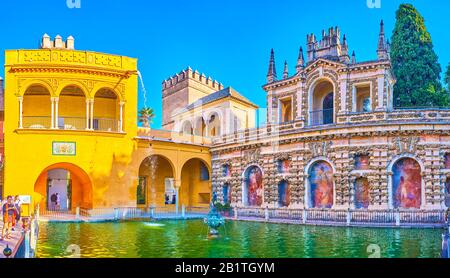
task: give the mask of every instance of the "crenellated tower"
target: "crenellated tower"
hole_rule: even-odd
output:
[[[188,68],[173,76],[163,81],[162,86],[163,117],[162,120],[162,128],[166,130],[172,130],[174,122],[173,121],[172,116],[174,112],[185,107],[206,96],[223,89],[223,85],[217,81],[188,67]]]

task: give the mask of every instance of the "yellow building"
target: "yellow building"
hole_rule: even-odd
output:
[[[58,210],[74,212],[77,207],[86,209],[146,206],[175,206],[207,206],[210,200],[211,184],[210,180],[211,162],[207,138],[198,139],[194,145],[191,140],[167,132],[138,128],[137,121],[138,90],[137,59],[94,52],[74,50],[74,40],[71,36],[65,41],[58,35],[53,41],[45,34],[40,50],[10,50],[5,52],[5,119],[4,128],[5,142],[4,195],[18,195],[31,196],[30,208],[39,203],[42,210]]]

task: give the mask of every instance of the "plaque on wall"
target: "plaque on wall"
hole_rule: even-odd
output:
[[[76,154],[76,143],[74,142],[53,142],[52,147],[52,154],[55,156],[75,156]]]

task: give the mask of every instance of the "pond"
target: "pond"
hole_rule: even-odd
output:
[[[75,223],[41,223],[38,244],[37,257],[42,258],[68,257],[75,256],[66,250],[78,250],[81,258],[267,258],[366,258],[370,256],[377,256],[377,249],[380,257],[391,258],[439,258],[441,251],[441,229],[404,229],[325,227],[228,221],[224,228],[220,228],[221,238],[207,240],[207,229],[202,220],[143,222]]]

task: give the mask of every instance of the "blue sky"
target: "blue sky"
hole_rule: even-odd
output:
[[[395,22],[395,11],[404,0],[381,0],[381,9],[368,9],[365,0],[198,0],[191,1],[181,0],[164,1],[148,0],[81,0],[81,9],[68,9],[65,0],[4,0],[1,5],[2,13],[0,20],[1,28],[0,43],[1,49],[35,49],[42,35],[47,32],[52,38],[58,34],[64,37],[71,35],[75,37],[77,50],[92,50],[135,57],[139,59],[139,69],[143,75],[147,90],[148,105],[154,108],[157,114],[154,127],[161,127],[161,84],[163,80],[189,66],[206,74],[228,86],[232,86],[260,106],[265,107],[265,93],[261,88],[265,81],[271,47],[275,49],[278,75],[282,76],[283,62],[287,60],[293,73],[300,45],[305,47],[306,34],[314,32],[319,37],[322,29],[338,25],[347,36],[350,49],[356,51],[358,61],[375,59],[380,19],[384,19],[389,37]],[[450,41],[448,17],[450,0],[410,0],[424,16],[443,70],[450,61]],[[140,89],[140,106],[144,105]],[[1,67],[0,76],[5,75]],[[2,64],[5,58],[1,55]]]

